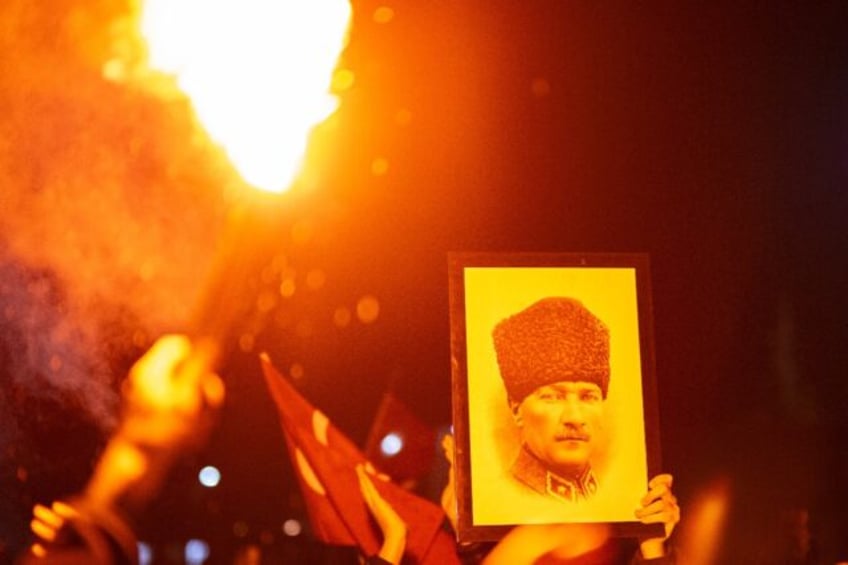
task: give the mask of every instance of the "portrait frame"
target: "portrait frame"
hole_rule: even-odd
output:
[[[652,310],[648,255],[643,253],[487,253],[453,252],[448,255],[452,381],[452,409],[457,507],[457,538],[460,543],[497,540],[517,524],[603,524],[613,536],[632,537],[663,536],[662,524],[644,525],[633,516],[650,478],[661,471]],[[598,487],[591,497],[575,502],[566,502],[546,493],[533,492],[510,475],[510,464],[524,445],[516,429],[515,416],[499,368],[491,331],[499,322],[539,301],[553,297],[578,300],[608,328],[609,366],[608,392],[603,398],[603,446],[604,462],[598,465]]]

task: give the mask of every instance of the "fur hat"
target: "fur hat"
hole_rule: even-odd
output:
[[[493,331],[493,340],[500,372],[510,399],[519,402],[540,386],[562,381],[583,381],[597,384],[606,398],[610,378],[609,359],[609,329],[576,299],[564,297],[549,297],[538,301],[527,308],[499,322]]]

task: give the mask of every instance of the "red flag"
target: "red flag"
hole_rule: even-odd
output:
[[[372,520],[361,494],[355,468],[357,464],[370,465],[361,451],[318,410],[313,407],[273,366],[267,356],[262,355],[262,366],[267,386],[276,405],[291,457],[304,497],[312,526],[319,540],[336,545],[357,545],[364,555],[373,555],[378,552],[382,542],[379,530]],[[406,491],[393,483],[377,479],[373,481],[379,493],[394,509],[408,526],[408,531],[405,557],[415,563],[437,565],[459,564],[452,538],[441,528],[445,514],[437,505]]]
[[[416,481],[430,471],[436,451],[436,434],[434,429],[424,423],[412,412],[410,408],[390,393],[385,393],[378,409],[370,430],[365,449],[366,456],[401,485],[411,481]]]

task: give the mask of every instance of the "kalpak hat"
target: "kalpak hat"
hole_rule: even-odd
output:
[[[582,381],[597,384],[606,399],[609,383],[609,331],[606,325],[593,314],[578,300],[566,297],[548,297],[499,322],[493,331],[493,340],[500,372],[510,399],[519,402],[538,387],[561,381]]]

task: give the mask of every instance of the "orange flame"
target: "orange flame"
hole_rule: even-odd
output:
[[[145,0],[141,25],[148,44],[149,65],[155,69],[175,75],[178,85],[191,100],[198,116],[211,137],[223,147],[245,181],[261,189],[281,192],[288,188],[296,177],[305,153],[309,132],[336,110],[339,101],[329,93],[332,77],[340,54],[347,42],[351,10],[348,0],[310,0],[306,3],[275,0]]]

